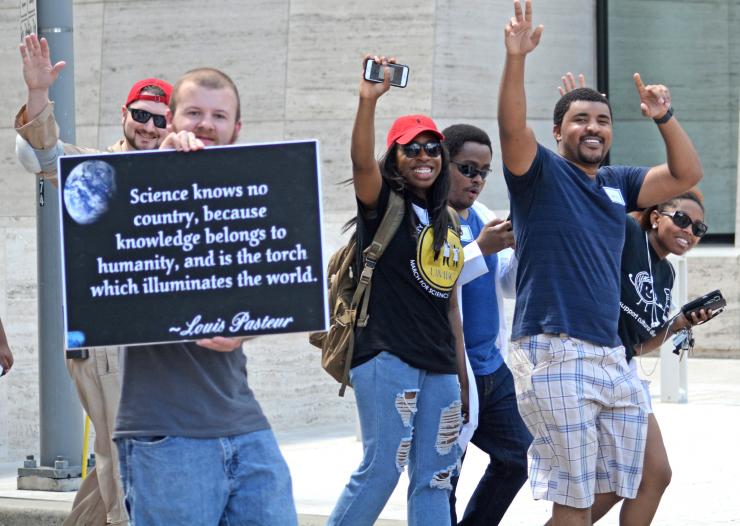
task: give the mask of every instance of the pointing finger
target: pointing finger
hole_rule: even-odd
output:
[[[645,90],[645,86],[641,78],[639,73],[635,73],[633,76],[636,88],[641,95],[644,91]]]

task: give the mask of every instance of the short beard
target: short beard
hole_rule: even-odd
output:
[[[599,166],[603,163],[606,158],[608,152],[605,149],[601,155],[595,154],[589,154],[591,155],[584,154],[581,148],[580,144],[576,151],[576,157],[579,163],[587,165],[594,165]]]
[[[135,142],[136,135],[135,133],[130,137],[126,132],[125,126],[123,131],[125,143],[126,142],[130,148],[130,149],[138,151],[143,150]],[[157,149],[162,140],[152,139],[156,143],[152,149]]]

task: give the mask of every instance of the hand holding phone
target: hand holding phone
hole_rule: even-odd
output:
[[[408,66],[394,63],[390,61],[384,64],[370,58],[366,60],[364,72],[364,79],[371,82],[384,83],[384,73],[386,68],[390,69],[390,85],[403,88],[407,86],[409,71]]]
[[[711,319],[725,310],[726,302],[720,290],[715,290],[691,301],[684,305],[681,310],[684,315],[688,320],[693,321],[692,313],[693,314],[698,316],[701,310],[704,310],[705,312],[712,311],[710,318]]]

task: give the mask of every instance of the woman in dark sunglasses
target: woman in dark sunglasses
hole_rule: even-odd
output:
[[[666,259],[669,254],[683,255],[694,247],[707,230],[704,220],[704,207],[698,192],[690,191],[671,200],[645,210],[635,218],[628,216],[621,268],[621,309],[618,331],[633,373],[637,375],[635,355],[641,355],[660,348],[665,341],[677,332],[708,320],[712,314],[702,311],[688,320],[682,313],[670,318],[671,296],[675,274],[672,264]],[[620,524],[649,525],[653,519],[661,498],[671,479],[671,470],[659,426],[650,404],[650,395],[645,381],[648,423],[642,479],[636,499],[625,500],[620,513]],[[592,519],[594,523],[621,499],[614,493],[597,493],[592,510]],[[597,487],[599,476],[607,476],[597,471]]]
[[[387,149],[379,162],[375,157],[375,109],[378,99],[391,88],[388,68],[383,84],[360,80],[359,103],[351,141],[353,180],[358,206],[356,222],[359,248],[364,249],[371,243],[393,193],[401,196],[405,204],[402,222],[373,271],[367,326],[355,329],[355,346],[350,375],[361,423],[364,458],[345,488],[328,521],[328,525],[367,526],[374,524],[406,467],[409,471],[408,522],[410,526],[449,525],[449,493],[460,455],[457,439],[467,401],[467,383],[461,322],[457,305],[455,286],[463,264],[462,244],[447,207],[449,180],[447,153],[441,144],[443,137],[430,117],[409,114],[396,120],[387,135]],[[395,60],[367,55],[362,68],[369,59],[384,66]]]

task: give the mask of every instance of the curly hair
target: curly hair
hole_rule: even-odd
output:
[[[442,132],[444,136],[444,144],[448,150],[450,158],[454,158],[462,148],[465,142],[474,142],[488,146],[489,149],[493,154],[491,140],[487,133],[483,130],[475,126],[468,124],[456,124],[445,128]]]
[[[606,104],[609,109],[610,117],[612,114],[612,109],[608,100],[605,96],[597,91],[590,88],[578,88],[565,93],[556,104],[553,115],[553,123],[557,126],[561,125],[564,117],[573,102],[578,101],[598,102]]]

